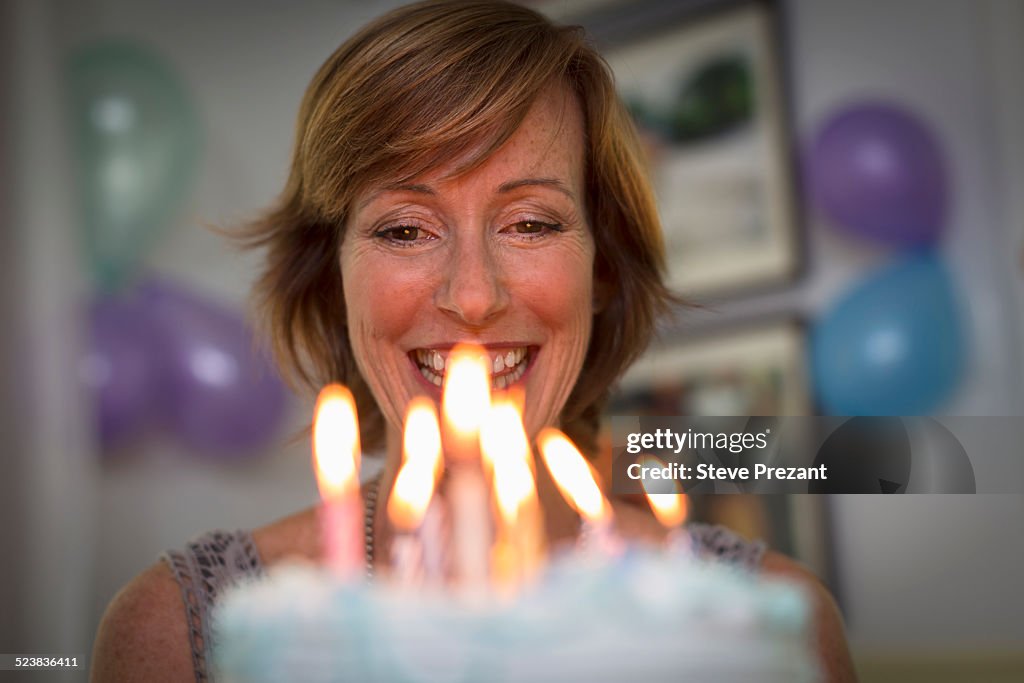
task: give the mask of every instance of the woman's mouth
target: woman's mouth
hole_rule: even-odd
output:
[[[519,346],[486,351],[491,363],[491,388],[496,391],[503,390],[517,381],[523,376],[534,354],[529,346]],[[429,382],[438,387],[442,387],[449,351],[432,349],[416,349],[409,354],[423,376]]]

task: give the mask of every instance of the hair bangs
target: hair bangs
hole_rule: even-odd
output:
[[[386,48],[397,52],[393,59],[378,53],[373,58],[390,62],[389,69],[369,69],[357,57],[344,67],[345,74],[331,74],[332,83],[315,89],[322,99],[309,109],[298,161],[303,168],[305,204],[313,209],[320,220],[343,225],[356,195],[371,187],[408,183],[429,172],[442,170],[446,177],[458,176],[480,165],[505,143],[519,127],[534,101],[547,85],[563,76],[581,41],[577,29],[552,27],[547,40],[536,40],[536,22],[501,25],[501,31],[481,31],[470,22],[455,22],[430,43],[410,52],[401,40]],[[453,52],[452,44],[464,46]]]

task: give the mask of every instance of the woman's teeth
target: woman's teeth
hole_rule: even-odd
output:
[[[527,347],[518,347],[500,353],[491,353],[492,389],[501,390],[517,381],[523,374],[528,363],[524,361],[527,356]],[[447,357],[436,350],[422,349],[417,349],[415,355],[421,374],[430,382],[439,387],[442,386]]]

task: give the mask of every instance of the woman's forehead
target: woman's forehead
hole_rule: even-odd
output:
[[[575,95],[566,86],[549,86],[540,93],[515,131],[494,150],[494,139],[482,139],[464,149],[460,154],[441,159],[434,167],[416,175],[395,173],[367,186],[356,203],[357,211],[384,193],[398,191],[419,192],[425,194],[435,193],[439,187],[472,179],[496,193],[507,193],[515,189],[530,186],[546,187],[563,193],[576,200],[580,200],[583,184],[583,168],[585,156],[583,118],[581,108]]]

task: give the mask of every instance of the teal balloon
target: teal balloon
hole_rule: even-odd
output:
[[[109,41],[91,45],[72,54],[68,66],[68,83],[77,159],[84,248],[101,287],[117,287],[138,265],[141,257],[184,202],[194,173],[200,145],[198,120],[185,88],[173,70],[152,52],[135,44]]]
[[[927,415],[939,408],[957,386],[964,370],[966,342],[953,283],[945,266],[933,252],[914,253],[868,277],[844,296],[814,327],[811,340],[812,368],[818,397],[824,412],[835,415]]]

